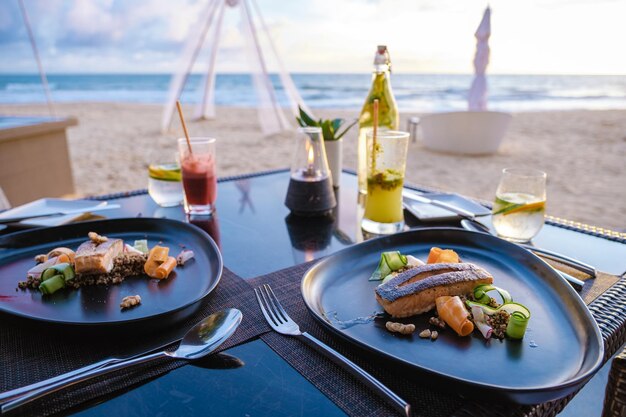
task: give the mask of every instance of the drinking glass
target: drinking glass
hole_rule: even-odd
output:
[[[365,231],[376,234],[391,234],[402,230],[404,223],[402,200],[402,192],[405,173],[409,133],[389,130],[377,132],[375,139],[372,131],[366,134],[367,192],[365,199],[365,206],[364,215],[361,225]]]
[[[181,168],[177,161],[173,163],[154,163],[149,165],[148,172],[149,176],[148,181],[148,191],[151,198],[161,207],[171,207],[180,205],[183,201],[183,193],[181,179]]]
[[[492,211],[494,227],[498,235],[504,239],[520,243],[530,241],[540,230],[544,224],[546,195],[546,173],[538,170],[526,169],[508,168],[503,170]]]
[[[210,215],[214,212],[217,190],[215,159],[215,138],[193,137],[190,141],[192,153],[190,152],[189,147],[185,138],[178,139],[178,147],[180,160],[182,171],[182,177],[184,196],[184,208],[186,213],[190,215],[205,216]]]

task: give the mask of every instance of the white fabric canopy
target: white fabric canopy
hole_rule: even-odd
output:
[[[298,115],[298,104],[307,110],[289,74],[285,70],[270,36],[269,31],[260,13],[260,9],[254,0],[208,0],[207,7],[200,17],[186,46],[178,72],[172,78],[168,100],[165,107],[162,120],[162,130],[168,131],[175,108],[175,103],[180,97],[186,82],[205,40],[209,34],[211,43],[208,70],[201,85],[202,96],[196,110],[196,117],[201,118],[213,118],[215,114],[215,65],[224,13],[226,8],[240,8],[242,33],[250,65],[253,84],[257,99],[258,117],[261,130],[267,135],[289,129],[290,126],[279,103],[277,95],[269,75],[266,59],[262,49],[259,35],[264,34],[279,70],[280,79],[294,115]],[[259,30],[249,1],[252,1],[260,26]],[[210,32],[212,25],[214,29]]]
[[[487,7],[475,35],[477,42],[474,60],[475,77],[470,88],[468,96],[468,109],[474,111],[482,111],[487,110],[487,86],[485,74],[489,59],[490,51],[488,42],[491,34],[490,19],[491,9]]]

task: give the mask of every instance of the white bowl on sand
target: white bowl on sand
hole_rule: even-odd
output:
[[[426,148],[437,151],[471,155],[492,154],[497,151],[508,129],[512,116],[508,113],[492,111],[462,111],[460,112],[434,113],[421,117],[420,124],[422,131],[422,140]]]

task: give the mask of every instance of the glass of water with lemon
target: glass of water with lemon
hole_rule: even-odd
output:
[[[160,207],[172,207],[182,204],[183,196],[181,169],[179,163],[156,163],[149,165],[148,172],[149,176],[148,183],[148,190],[151,197]]]
[[[546,173],[538,170],[526,169],[508,168],[503,170],[492,211],[494,227],[499,237],[516,242],[528,242],[540,231],[544,223],[545,217],[546,189]]]

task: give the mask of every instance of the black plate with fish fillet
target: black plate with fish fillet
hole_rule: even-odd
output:
[[[222,273],[222,258],[217,246],[210,236],[195,226],[175,220],[148,218],[129,218],[88,222],[20,232],[0,237],[0,311],[34,321],[65,325],[116,326],[132,323],[143,323],[148,320],[162,322],[163,317],[181,319],[193,313],[195,304],[216,288]],[[181,267],[177,267],[166,280],[150,279],[146,276],[131,277],[117,285],[102,285],[81,287],[77,290],[66,288],[45,296],[33,289],[16,290],[18,281],[26,280],[26,273],[34,264],[34,256],[60,246],[68,247],[74,250],[87,239],[89,230],[111,238],[119,238],[132,245],[134,240],[147,239],[150,247],[158,243],[169,247],[171,256],[175,256],[181,251],[181,244],[195,252],[195,258]],[[137,294],[142,297],[141,306],[122,311],[119,304],[123,297]]]
[[[592,316],[576,292],[552,269],[539,258],[516,245],[486,234],[448,228],[434,228],[410,231],[361,243],[331,255],[313,266],[305,275],[302,282],[302,292],[307,306],[316,318],[333,332],[362,347],[390,359],[404,375],[429,383],[437,383],[452,392],[486,396],[490,399],[501,398],[524,404],[539,403],[566,396],[581,387],[600,367],[603,354],[603,344],[600,332]],[[486,342],[477,331],[467,337],[459,337],[449,328],[441,332],[437,340],[419,339],[418,332],[429,327],[428,320],[433,314],[427,313],[407,319],[395,320],[416,325],[416,332],[408,337],[390,333],[384,328],[389,315],[370,320],[364,319],[384,310],[375,300],[374,289],[380,283],[367,280],[378,264],[381,252],[393,250],[425,260],[432,246],[455,250],[463,261],[473,263],[489,271],[494,276],[494,285],[507,289],[516,301],[528,306],[532,314],[526,335],[521,341],[492,339]]]

